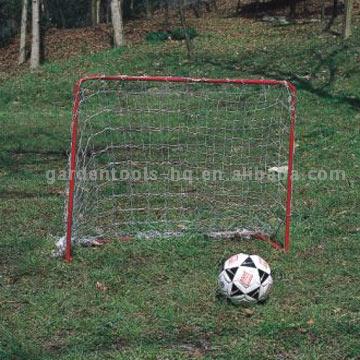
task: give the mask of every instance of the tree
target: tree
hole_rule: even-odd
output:
[[[321,0],[321,22],[324,22],[325,18],[325,0]]]
[[[144,0],[145,8],[146,19],[150,19],[152,15],[152,9],[151,5],[150,0]]]
[[[40,63],[40,0],[32,0],[32,43],[31,50],[30,67],[33,71],[34,70],[38,68]]]
[[[101,0],[97,0],[96,3],[96,24],[99,24],[101,21],[100,15],[101,5]]]
[[[46,57],[46,49],[45,47],[46,33],[49,23],[48,24],[48,19],[50,18],[48,5],[46,0],[38,0],[40,4],[39,23],[39,29],[40,33],[39,37],[40,43],[40,62],[44,61]]]
[[[134,0],[130,0],[129,8],[130,10],[130,15],[133,16],[134,12]]]
[[[28,8],[28,0],[23,0],[22,12],[21,21],[21,27],[20,42],[19,59],[18,64],[23,64],[26,60],[26,37]]]
[[[333,2],[333,6],[332,15],[329,22],[328,23],[325,28],[325,31],[329,31],[333,25],[337,16],[338,16],[338,0],[334,0]]]
[[[91,15],[92,25],[94,26],[99,24],[100,22],[100,16],[101,0],[92,0],[91,3]]]
[[[125,43],[123,29],[123,22],[121,4],[119,0],[111,0],[111,14],[113,30],[114,38],[114,47],[119,47],[124,45]]]
[[[165,30],[167,30],[169,26],[170,8],[170,0],[163,0],[163,5],[165,10],[164,13],[164,21],[163,26]]]
[[[345,13],[343,29],[343,35],[344,39],[346,39],[351,36],[351,21],[353,4],[353,0],[345,0]]]
[[[190,60],[192,58],[192,54],[193,52],[191,40],[189,35],[188,30],[186,26],[185,17],[185,13],[184,6],[185,8],[184,0],[179,0],[179,5],[178,3],[179,9],[179,14],[181,26],[184,33],[186,47],[187,49],[187,55]]]
[[[291,18],[295,18],[296,14],[296,0],[290,0],[290,16]]]
[[[333,7],[332,18],[336,19],[335,18],[337,17],[338,13],[338,0],[334,0],[333,3]]]

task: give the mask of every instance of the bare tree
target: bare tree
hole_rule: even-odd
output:
[[[192,57],[193,50],[192,48],[192,44],[188,31],[186,27],[184,4],[184,0],[179,0],[179,14],[181,26],[182,30],[183,29],[187,51],[187,55],[190,60]]]
[[[61,5],[61,0],[56,0],[56,7],[58,10],[60,19],[61,27],[61,28],[65,28],[66,24],[65,16],[64,13],[63,9]]]
[[[32,0],[32,44],[31,49],[30,68],[33,70],[38,68],[40,63],[40,1],[38,0]]]
[[[304,0],[303,5],[303,10],[304,14],[308,15],[310,11],[309,12],[308,3],[306,0]]]
[[[47,21],[49,17],[49,9],[47,5],[48,5],[46,0],[39,0],[40,4],[39,22],[40,36],[39,34],[40,42],[40,62],[44,61],[46,57],[46,45],[45,47],[46,41]]]
[[[145,0],[145,8],[146,18],[149,19],[151,18],[152,10],[150,0]]]
[[[332,15],[328,23],[325,28],[325,31],[329,31],[333,25],[338,15],[338,0],[334,0],[333,2],[333,6]]]
[[[217,0],[212,0],[211,3],[216,13],[217,12],[219,11],[217,3]]]
[[[345,0],[345,13],[343,29],[343,35],[344,39],[346,39],[351,36],[351,21],[353,4],[353,0]]]
[[[96,24],[96,0],[92,0],[91,3],[91,22],[94,27]]]
[[[213,8],[217,13],[218,9],[218,8],[216,0],[196,0],[190,4],[190,8],[191,8],[195,16],[195,17],[200,18],[202,15],[204,11],[211,12]],[[240,11],[240,0],[238,3],[238,8]]]
[[[163,0],[163,5],[165,10],[164,13],[164,21],[163,26],[165,30],[167,30],[169,26],[170,8],[170,0]]]
[[[97,0],[96,5],[96,23],[99,24],[100,24],[101,20],[101,0]]]
[[[110,23],[111,19],[111,1],[113,0],[105,0],[105,23],[108,24]]]
[[[335,18],[337,17],[338,13],[338,0],[334,0],[333,3],[333,12],[332,17]]]
[[[325,18],[325,0],[321,0],[321,22],[324,22]]]
[[[27,24],[28,4],[28,0],[23,0],[22,14],[21,21],[21,28],[20,43],[19,58],[18,62],[19,64],[23,64],[26,60],[26,40]]]
[[[91,15],[92,25],[94,26],[99,24],[100,22],[100,14],[101,0],[92,0],[91,5]]]
[[[114,47],[119,47],[124,45],[125,43],[123,29],[123,22],[121,5],[119,0],[111,0],[111,14],[113,30],[114,38]]]
[[[290,0],[290,16],[291,18],[295,18],[296,14],[296,4],[297,0]]]

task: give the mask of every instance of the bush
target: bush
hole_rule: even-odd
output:
[[[170,33],[171,38],[175,40],[183,40],[186,38],[186,34],[188,35],[190,39],[192,39],[199,35],[198,34],[195,28],[187,28],[185,29],[181,28],[177,28],[173,30]]]
[[[150,32],[147,34],[145,39],[150,42],[160,42],[165,41],[169,39],[178,40],[185,40],[186,36],[187,33],[190,39],[192,39],[199,35],[198,34],[196,30],[197,29],[191,28],[184,29],[180,28],[177,28],[172,30],[164,32],[165,31]]]
[[[159,31],[157,32],[149,32],[146,36],[146,41],[153,42],[160,42],[168,40],[168,39],[170,35],[168,32]]]

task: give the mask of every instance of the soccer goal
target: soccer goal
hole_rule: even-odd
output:
[[[296,94],[296,89],[290,82],[272,80],[215,79],[172,77],[129,76],[96,76],[82,78],[75,84],[72,124],[72,134],[68,194],[65,208],[66,238],[65,260],[71,261],[72,245],[94,239],[106,239],[167,237],[173,238],[187,234],[200,234],[214,239],[231,238],[254,238],[269,242],[273,247],[287,251],[290,245],[290,225]]]

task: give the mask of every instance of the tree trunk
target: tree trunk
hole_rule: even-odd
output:
[[[124,45],[125,41],[124,42],[123,26],[123,22],[122,15],[121,6],[119,6],[119,0],[111,0],[111,13],[113,30],[114,38],[114,47],[119,47]]]
[[[201,14],[200,16],[200,8],[201,10],[200,1],[198,0],[197,1],[190,5],[190,6],[193,11],[194,15],[196,18],[200,18]]]
[[[101,0],[92,0],[91,5],[91,21],[93,26],[95,26],[99,24],[100,22],[100,12]]]
[[[237,1],[236,14],[240,14],[241,10],[241,4],[242,6],[241,1],[242,0],[239,0]]]
[[[308,4],[306,0],[304,0],[303,5],[303,11],[305,15],[308,15],[310,12],[308,6]]]
[[[217,4],[217,0],[212,0],[211,2],[216,13],[217,12],[219,11]]]
[[[66,22],[63,10],[61,4],[61,0],[56,0],[56,7],[58,10],[61,23],[61,27],[62,29],[66,27]]]
[[[41,0],[32,0],[32,43],[31,52],[30,65],[30,69],[34,70],[38,68],[40,63],[40,29],[39,18],[40,6],[39,1]]]
[[[97,0],[96,3],[96,24],[100,24],[101,20],[101,12],[100,14],[101,8],[101,0]]]
[[[333,7],[332,18],[335,19],[337,17],[338,13],[338,0],[334,0],[333,3]]]
[[[325,0],[321,0],[321,22],[324,22],[325,18]]]
[[[296,16],[296,0],[290,0],[290,16],[291,18],[295,18]]]
[[[181,26],[184,32],[185,37],[185,41],[187,50],[187,56],[190,60],[192,57],[192,45],[191,40],[186,27],[185,20],[184,2],[183,1],[185,0],[179,0],[179,14],[180,18]]]
[[[336,18],[338,14],[338,0],[334,0],[333,3],[333,9],[331,18],[327,25],[325,29],[327,31],[329,31],[334,23]]]
[[[351,36],[351,21],[353,4],[353,0],[345,0],[345,12],[343,34],[344,39],[346,39]]]
[[[167,31],[169,27],[169,22],[170,10],[170,6],[169,1],[171,0],[164,0],[164,9],[165,7],[164,16],[164,22],[163,27],[165,31]]]
[[[28,4],[28,0],[23,0],[22,14],[21,21],[21,28],[20,43],[19,58],[18,62],[19,64],[23,64],[26,60],[26,36],[27,24]]]
[[[106,11],[106,15],[105,20],[106,24],[109,24],[111,20],[110,21],[111,15],[111,1],[113,0],[107,0],[105,1]]]
[[[96,24],[96,0],[91,0],[91,22],[92,26],[95,26]]]
[[[47,20],[49,18],[49,14],[48,9],[45,5],[46,5],[44,0],[39,0],[40,4],[39,25],[39,29],[40,33],[39,37],[40,43],[40,62],[41,62],[45,61],[46,55],[46,46],[45,44],[46,40]]]
[[[146,19],[150,19],[151,17],[151,7],[150,0],[145,0],[145,5]]]

